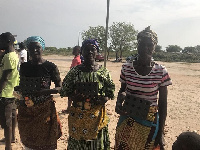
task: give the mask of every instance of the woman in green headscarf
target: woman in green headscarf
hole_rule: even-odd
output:
[[[57,67],[54,63],[48,61],[42,58],[42,52],[45,48],[45,44],[43,39],[38,36],[34,36],[27,38],[26,43],[31,59],[27,62],[21,64],[20,71],[20,83],[19,90],[22,94],[22,97],[19,103],[18,108],[18,125],[21,141],[25,145],[25,149],[38,150],[38,149],[45,150],[52,150],[57,149],[57,139],[61,136],[59,122],[55,106],[55,102],[52,95],[58,93],[61,88],[61,80],[59,71]],[[51,89],[50,90],[51,82],[55,83],[55,88]]]

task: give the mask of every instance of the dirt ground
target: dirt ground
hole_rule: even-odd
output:
[[[171,150],[172,143],[176,140],[176,138],[181,132],[188,131],[195,131],[200,135],[200,128],[199,123],[200,117],[199,113],[200,103],[200,63],[177,63],[157,62],[165,66],[166,66],[173,83],[174,84],[168,87],[168,112],[165,129],[166,150]],[[62,78],[63,79],[69,70],[73,57],[52,55],[50,56],[44,56],[44,58],[50,61],[55,63],[58,67]],[[111,150],[114,146],[114,142],[115,130],[117,122],[119,116],[114,112],[116,100],[107,102],[106,107],[108,111],[110,119],[109,128],[110,137],[111,143]],[[62,124],[63,135],[58,141],[58,150],[66,150],[67,146],[68,131],[68,127],[67,123],[68,115],[66,114],[59,114]],[[115,95],[116,95],[120,87],[119,77],[122,63],[117,63],[109,61],[107,63],[107,67],[109,70],[116,87]],[[62,98],[58,95],[54,95],[56,100],[56,107],[58,112],[67,107],[67,98]],[[16,131],[16,135],[17,143],[12,144],[13,150],[22,150],[23,146],[20,141],[20,137],[17,129]],[[0,150],[4,150],[4,143],[0,143]],[[0,138],[3,137],[3,131],[4,130],[0,129]],[[99,63],[103,65],[103,61]]]

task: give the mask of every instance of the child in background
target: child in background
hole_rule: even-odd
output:
[[[184,132],[182,133],[178,136],[176,141],[174,142],[172,146],[172,150],[200,150],[200,135],[194,132]]]
[[[72,65],[71,63],[70,70],[73,66],[74,67],[81,64],[80,53],[80,46],[75,46],[73,49],[72,55],[73,54],[75,56],[73,60],[72,61]]]
[[[20,49],[19,50],[20,54],[19,52],[20,58],[20,64],[26,62],[27,62],[28,58],[27,54],[27,50],[25,49],[25,45],[22,41],[20,44],[19,42],[19,47]]]

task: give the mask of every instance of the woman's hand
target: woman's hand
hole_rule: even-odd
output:
[[[31,94],[34,94],[36,96],[46,95],[50,94],[54,94],[56,92],[52,89],[41,89],[43,90],[36,91]]]
[[[56,87],[51,90],[52,92],[52,94],[56,94],[60,92],[61,88],[62,87]]]
[[[116,113],[122,115],[126,115],[124,116],[128,115],[128,113],[122,110],[122,104],[117,102],[116,104],[115,111]]]
[[[21,89],[20,86],[16,86],[15,88],[14,86],[14,91],[20,91],[21,93]]]
[[[98,103],[103,105],[108,101],[108,97],[100,96],[98,96],[97,104]]]
[[[122,104],[117,102],[116,104],[115,111],[117,114],[121,114],[122,110]]]
[[[70,96],[70,99],[74,102],[79,102],[84,100],[85,98],[86,97],[82,94],[78,93],[76,94],[72,94],[74,95]]]
[[[43,89],[32,93],[36,95],[34,96],[38,96],[52,94],[56,94],[60,91],[61,87],[56,87],[52,89]]]
[[[156,137],[154,145],[155,147],[159,145],[160,146],[160,150],[164,150],[165,142],[163,133],[159,133],[159,131]]]
[[[115,112],[121,115],[127,115],[127,112],[124,112],[122,109],[122,103],[124,102],[126,95],[126,93],[124,92],[120,92],[122,93],[118,93],[118,95],[116,105]]]
[[[22,94],[21,92],[17,91],[14,90],[13,93],[14,97],[19,100],[23,99]]]

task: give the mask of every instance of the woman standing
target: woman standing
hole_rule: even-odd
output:
[[[152,55],[154,51],[157,44],[157,34],[150,29],[149,27],[139,33],[137,37],[138,45],[138,58],[134,61],[129,63],[123,64],[120,77],[121,87],[119,91],[116,106],[116,111],[120,116],[117,127],[116,131],[115,148],[117,150],[125,149],[138,150],[152,150],[154,146],[158,146],[159,145],[161,149],[164,149],[163,136],[164,128],[167,112],[167,86],[172,84],[171,80],[165,67],[152,61]]]
[[[108,125],[109,119],[107,115],[105,107],[105,103],[110,99],[114,99],[114,94],[115,86],[111,78],[109,71],[105,68],[95,62],[95,57],[99,49],[97,42],[94,40],[85,40],[82,44],[82,54],[84,58],[84,63],[72,68],[64,78],[60,95],[70,97],[73,102],[71,107],[69,109],[69,114],[68,121],[69,129],[68,150],[110,150],[110,144],[108,130]]]
[[[44,50],[45,46],[44,40],[38,36],[34,36],[27,38],[26,44],[31,58],[31,60],[22,64],[20,70],[20,84],[19,89],[22,93],[22,100],[19,104],[18,109],[18,124],[21,141],[25,145],[25,149],[38,150],[38,149],[47,150],[53,150],[57,148],[57,139],[61,136],[61,132],[55,106],[55,102],[52,95],[58,93],[61,88],[61,80],[58,68],[55,64],[46,60],[42,58],[42,51]],[[55,89],[50,89],[51,81],[53,81],[55,85]]]

